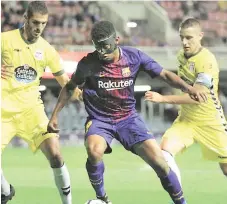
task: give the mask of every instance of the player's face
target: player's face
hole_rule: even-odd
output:
[[[201,42],[203,35],[203,33],[200,28],[195,26],[196,27],[191,27],[180,29],[180,36],[181,40],[185,55],[189,56],[193,55],[197,53],[201,47]]]
[[[34,13],[33,16],[28,19],[25,25],[26,35],[27,33],[28,39],[29,41],[33,41],[39,38],[43,31],[47,23],[48,19],[48,14],[43,15],[39,13]]]
[[[106,40],[98,42],[98,41],[93,40],[93,43],[97,52],[98,52],[99,58],[101,60],[108,63],[109,61],[109,63],[113,62],[117,54],[117,52],[119,52],[117,48],[118,42],[118,37],[117,39],[114,35]]]

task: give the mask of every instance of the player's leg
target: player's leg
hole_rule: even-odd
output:
[[[55,181],[55,183],[59,191],[61,198],[63,204],[72,204],[72,197],[71,190],[70,177],[68,169],[64,161],[60,151],[60,147],[58,137],[54,136],[53,136],[41,142],[40,148],[48,160],[52,169]]]
[[[34,152],[41,148],[41,152],[42,151],[49,162],[54,175],[55,183],[60,195],[63,204],[72,204],[72,198],[71,191],[70,178],[68,170],[65,164],[61,154],[60,149],[59,140],[57,135],[53,133],[48,133],[47,130],[48,119],[44,111],[44,107],[42,105],[38,105],[24,113],[21,117],[19,128],[19,134],[23,139],[27,141]]]
[[[87,152],[88,158],[86,162],[86,168],[91,184],[93,187],[96,193],[96,197],[100,199],[105,201],[107,203],[111,203],[108,198],[106,192],[104,188],[104,169],[105,169],[103,161],[103,156],[105,152],[109,153],[112,151],[109,145],[110,145],[111,141],[112,141],[113,137],[111,134],[112,125],[96,120],[90,120],[86,123],[85,128],[85,133],[86,131],[85,140],[85,144]]]
[[[203,155],[204,158],[209,160],[218,161],[221,169],[224,175],[227,176],[227,129],[224,128],[227,126],[219,125],[215,125],[211,126],[199,127],[197,129],[198,134],[197,138],[196,138],[201,147]]]
[[[14,195],[15,197],[15,191],[14,187],[10,184],[8,182],[5,178],[1,169],[1,204],[6,204],[10,199],[11,201]]]
[[[118,124],[118,129],[117,127],[118,133],[119,141],[123,144],[126,149],[131,151],[139,156],[154,169],[160,179],[164,189],[168,192],[174,202],[178,204],[185,204],[186,202],[184,198],[180,183],[179,182],[176,175],[169,167],[165,160],[159,145],[157,143],[153,136],[149,131],[140,117],[136,117],[130,118]]]
[[[2,114],[1,127],[1,154],[5,148],[16,134],[16,128],[13,119],[9,120],[11,119],[5,121],[4,114]],[[1,202],[2,204],[6,203],[10,200],[11,200],[14,195],[15,195],[15,191],[13,186],[9,184],[9,183],[5,177],[2,170],[1,171]]]
[[[180,122],[176,121],[165,133],[162,138],[160,146],[162,150],[164,157],[168,164],[170,168],[174,171],[177,176],[180,183],[182,183],[181,180],[180,170],[179,169],[174,158],[176,154],[183,151],[184,150],[194,143],[194,139],[193,138],[195,134],[194,131],[193,126],[188,123]]]
[[[184,204],[186,203],[180,183],[176,175],[173,170],[169,167],[158,144],[157,143],[154,139],[148,139],[146,140],[138,143],[133,146],[133,151],[139,156],[148,164],[152,167],[157,174],[160,179],[162,185],[164,189],[168,192],[174,203],[179,204]]]
[[[224,175],[227,177],[227,162],[225,163],[219,163],[221,169]]]

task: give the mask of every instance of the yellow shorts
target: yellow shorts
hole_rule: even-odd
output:
[[[42,142],[48,138],[58,136],[54,133],[47,133],[47,129],[48,119],[45,113],[43,104],[38,104],[20,113],[13,113],[6,112],[2,109],[1,131],[1,150],[3,151],[4,149],[15,135],[23,139],[28,142],[29,145],[33,152],[37,151],[37,150]]]
[[[174,140],[184,144],[186,148],[193,144],[195,142],[199,143],[201,147],[203,153],[203,157],[206,159],[220,162],[221,163],[227,163],[227,132],[225,131],[225,127],[221,125],[211,126],[199,126],[194,123],[190,123],[186,121],[182,121],[176,120],[173,124],[165,133],[163,137],[163,138],[174,139]]]

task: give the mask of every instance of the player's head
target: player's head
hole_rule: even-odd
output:
[[[108,21],[100,21],[96,23],[95,23],[92,29],[91,34],[92,41],[94,45],[96,50],[98,51],[100,59],[104,61],[111,61],[113,60],[115,55],[115,51],[117,50],[117,47],[119,39],[120,38],[116,37],[116,32],[114,27],[112,23]]]
[[[34,1],[30,2],[24,15],[25,19],[25,31],[27,35],[29,41],[33,41],[37,39],[42,33],[47,23],[48,19],[48,10],[46,6],[45,2],[41,1]]]
[[[179,28],[180,37],[181,37],[182,44],[184,51],[185,54],[189,56],[196,54],[200,49],[201,47],[201,41],[203,37],[203,33],[199,21],[193,18],[188,18],[182,22]]]

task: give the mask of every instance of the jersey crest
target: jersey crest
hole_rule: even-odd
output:
[[[131,73],[130,68],[128,67],[124,68],[122,68],[122,76],[125,77],[129,77]]]
[[[17,81],[25,83],[29,83],[33,81],[35,81],[35,80],[37,76],[37,74],[36,70],[31,67],[30,68],[28,64],[25,64],[25,65],[17,67],[14,72],[15,72],[14,74]]]

